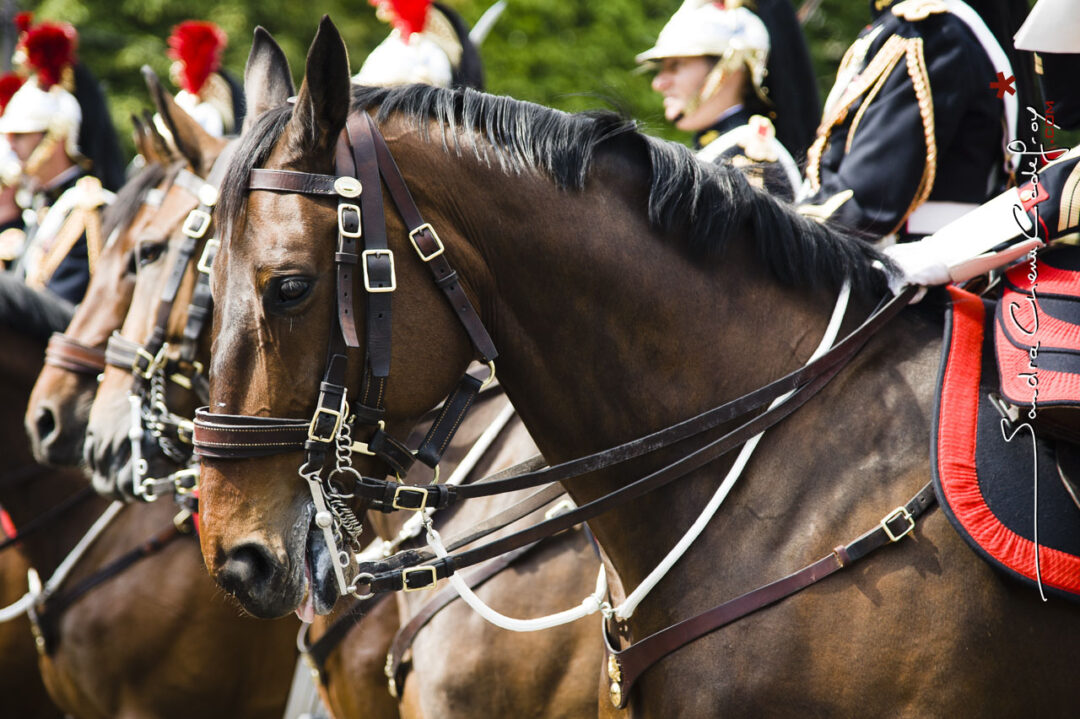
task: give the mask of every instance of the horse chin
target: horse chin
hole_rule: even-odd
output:
[[[314,614],[326,615],[332,610],[338,596],[338,589],[334,574],[332,553],[325,540],[322,531],[312,522],[309,532],[305,556],[306,562],[306,573],[309,578],[307,603],[313,604]]]

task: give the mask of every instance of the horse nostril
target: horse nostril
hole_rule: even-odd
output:
[[[44,407],[38,411],[35,421],[35,426],[38,436],[39,442],[45,442],[56,429],[56,424],[55,417],[51,409]]]
[[[218,574],[218,580],[223,589],[232,594],[242,596],[249,596],[270,581],[274,573],[274,563],[266,549],[256,544],[244,544],[232,550]]]

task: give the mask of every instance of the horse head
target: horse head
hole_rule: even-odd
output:
[[[333,24],[325,17],[308,53],[305,76],[295,102],[289,102],[288,65],[268,34],[257,32],[244,80],[252,119],[229,170],[219,212],[223,240],[213,276],[215,335],[210,375],[210,422],[221,416],[312,418],[330,355],[349,358],[343,384],[348,387],[346,402],[354,414],[364,407],[393,407],[393,411],[370,410],[370,425],[361,421],[357,434],[373,431],[378,423],[400,436],[454,384],[474,354],[456,319],[409,241],[407,227],[389,207],[385,213],[388,248],[364,257],[343,275],[334,260],[341,222],[359,222],[358,193],[315,195],[248,187],[253,169],[279,177],[347,178],[357,188],[352,158],[342,155],[345,124],[368,122],[363,112],[350,106],[350,74],[346,48]],[[301,451],[230,461],[203,453],[200,483],[201,538],[205,562],[217,582],[257,616],[277,616],[296,608],[306,595],[320,614],[329,611],[342,586],[335,586],[330,544],[318,524],[310,485],[300,478]],[[393,341],[384,359],[393,369],[389,379],[366,363],[365,316],[355,315],[356,336],[347,349],[328,351],[338,336],[335,317],[368,309],[362,295],[376,266],[388,286],[410,287],[408,298],[393,301]],[[357,471],[383,477],[387,467],[357,454]],[[382,213],[377,178],[364,186]],[[323,412],[316,424],[344,408]],[[396,335],[400,327],[409,327],[408,338]],[[348,501],[346,487],[339,498]]]
[[[143,70],[162,121],[183,160],[153,222],[144,225],[134,238],[134,275],[127,312],[120,327],[109,340],[106,363],[90,414],[84,453],[98,491],[108,496],[129,495],[137,490],[134,473],[158,477],[185,463],[182,428],[171,422],[172,417],[190,416],[199,402],[196,390],[203,379],[197,354],[205,360],[208,355],[208,333],[194,332],[189,340],[184,340],[189,305],[196,290],[196,279],[210,270],[203,252],[212,238],[209,214],[196,208],[214,205],[217,189],[203,181],[227,142],[209,135],[170,98],[152,72]],[[143,422],[152,417],[156,424],[142,441],[139,468],[130,467],[133,418],[130,397],[138,397]],[[148,406],[147,394],[153,392],[153,407]]]

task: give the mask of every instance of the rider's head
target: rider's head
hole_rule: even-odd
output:
[[[664,96],[665,118],[681,130],[694,131],[706,128],[728,109],[742,104],[752,97],[767,101],[763,91],[766,65],[770,46],[768,30],[756,14],[736,2],[712,2],[705,0],[686,0],[661,31],[655,46],[637,56],[637,63],[657,69],[652,88]]]
[[[10,99],[0,120],[0,133],[5,134],[22,164],[23,174],[44,183],[66,168],[84,160],[77,143],[82,120],[82,109],[73,93],[75,54],[77,43],[77,33],[70,24],[43,22],[31,28],[25,19],[16,55],[16,61],[32,74]]]

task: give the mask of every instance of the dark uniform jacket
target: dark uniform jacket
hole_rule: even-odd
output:
[[[799,208],[803,213],[876,238],[893,233],[908,239],[905,223],[914,210],[927,201],[981,204],[1006,187],[1004,105],[990,86],[997,74],[983,46],[964,21],[949,13],[939,0],[909,0],[871,9],[875,19],[846,53],[816,140],[809,151],[806,170],[807,185]]]
[[[695,134],[694,145],[701,158],[713,162],[730,164],[740,169],[751,183],[786,201],[792,201],[797,190],[798,168],[788,152],[775,136],[775,129],[767,118],[752,115],[749,110],[741,109],[719,120],[711,126]]]

